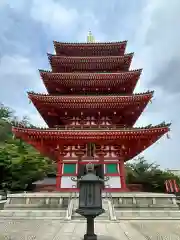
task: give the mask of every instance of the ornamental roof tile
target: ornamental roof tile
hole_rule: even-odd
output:
[[[67,62],[72,63],[80,63],[78,62],[85,63],[92,63],[96,62],[101,63],[108,62],[110,63],[115,62],[119,62],[132,60],[134,53],[125,54],[124,56],[90,56],[84,57],[80,56],[58,56],[53,54],[47,53],[48,58],[51,63],[54,60],[65,63]]]
[[[61,46],[80,47],[98,46],[105,46],[103,47],[110,46],[118,46],[123,44],[127,44],[127,43],[126,39],[125,41],[109,42],[96,42],[92,43],[88,42],[65,42],[53,41],[53,44],[57,46],[57,45]]]
[[[47,140],[48,139],[54,140],[58,139],[62,141],[73,140],[86,141],[93,140],[94,142],[102,140],[112,140],[116,142],[117,141],[121,139],[150,139],[155,137],[156,135],[156,139],[155,141],[160,137],[169,131],[169,128],[170,124],[163,124],[155,126],[144,128],[134,128],[116,129],[112,129],[82,130],[78,130],[72,129],[74,130],[59,129],[49,128],[51,129],[39,128],[26,128],[22,126],[20,127],[13,127],[12,130],[13,134],[17,137],[23,138],[27,139],[27,137],[30,138],[43,139],[43,138]]]
[[[69,90],[70,91],[80,89],[81,93],[83,88],[89,88],[88,92],[89,91],[96,89],[96,92],[100,87],[99,91],[101,92],[101,88],[108,88],[108,93],[113,92],[126,93],[132,93],[142,72],[142,69],[136,69],[138,70],[126,71],[128,72],[106,73],[70,73],[56,73],[39,70],[42,79],[47,90],[49,94],[54,94],[59,92],[59,88],[61,93],[64,92],[66,93],[68,88]]]
[[[96,102],[102,103],[106,103],[111,102],[109,103],[122,102],[127,102],[135,100],[136,101],[140,101],[144,99],[148,99],[152,98],[154,91],[148,91],[144,93],[138,93],[126,95],[105,95],[107,96],[101,95],[89,95],[91,96],[83,95],[64,95],[60,96],[45,94],[36,93],[32,92],[28,92],[28,95],[31,100],[34,101],[34,100],[39,101],[43,101],[55,103],[57,102],[72,103],[98,103]]]
[[[127,41],[119,42],[107,42],[101,43],[103,42],[89,43],[70,43],[60,42],[54,41],[54,47],[57,55],[71,55],[82,56],[86,55],[90,56],[101,55],[101,56],[106,55],[113,55],[111,54],[119,55],[123,55],[125,51],[127,43]]]
[[[110,131],[115,132],[124,132],[128,134],[133,133],[131,134],[137,133],[142,131],[139,130],[144,130],[147,134],[148,132],[148,130],[155,131],[156,133],[157,128],[160,132],[163,129],[167,129],[168,127],[168,131],[171,124],[172,123],[166,123],[163,121],[162,123],[155,125],[150,124],[146,126],[138,127],[128,127],[120,128],[108,127],[107,125],[107,129],[98,129],[100,128],[94,129],[88,129],[82,130],[84,129],[79,130],[73,129],[74,130],[69,129],[65,129],[65,126],[64,126],[57,128],[53,128],[37,127],[33,126],[28,128],[17,122],[17,124],[14,124],[13,128],[13,131],[20,131],[24,132],[25,131],[29,131],[33,130],[37,131],[55,132],[59,131],[72,132],[76,131],[79,132],[101,132],[105,132],[105,133]]]
[[[122,72],[114,72],[108,73],[110,72],[95,73],[79,72],[71,73],[73,72],[67,73],[55,73],[50,71],[42,70],[40,69],[39,71],[42,78],[47,81],[48,80],[62,80],[60,79],[67,80],[109,80],[111,81],[117,79],[121,79],[125,81],[129,78],[127,77],[140,76],[142,69],[139,69]]]
[[[70,72],[74,71],[76,72],[80,70],[83,71],[98,71],[96,70],[103,71],[118,71],[122,70],[125,71],[129,70],[130,65],[133,57],[133,53],[132,53],[121,56],[101,56],[95,57],[97,56],[83,57],[74,57],[60,56],[49,54],[48,53],[48,58],[53,71],[54,72]]]
[[[74,130],[56,129],[30,128],[26,128],[22,126],[18,127],[13,127],[12,131],[15,136],[38,148],[39,143],[44,144],[42,145],[46,151],[47,157],[49,153],[53,154],[52,152],[54,148],[54,159],[56,159],[56,152],[57,146],[69,145],[89,143],[87,142],[92,141],[97,144],[117,144],[124,147],[123,152],[124,162],[134,157],[157,141],[161,137],[169,131],[170,124],[161,123],[163,124],[150,127],[138,128],[115,129],[99,130],[101,129],[93,130]],[[51,149],[49,149],[49,140],[51,143]]]
[[[114,112],[116,112],[116,117],[120,123],[127,125],[125,121],[132,126],[140,115],[143,110],[151,99],[153,95],[153,92],[146,92],[148,93],[120,96],[77,96],[73,95],[69,96],[61,95],[63,96],[56,96],[37,94],[29,93],[29,97],[32,102],[45,121],[49,125],[47,126],[52,126],[52,118],[57,118],[59,115],[59,120],[63,117],[66,111],[68,111],[68,114],[74,114],[75,116],[80,115],[82,110],[85,117],[91,111],[92,116],[96,116],[99,110],[103,116],[103,112],[108,116],[113,116]]]

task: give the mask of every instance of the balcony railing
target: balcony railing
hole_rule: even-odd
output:
[[[122,129],[127,128],[127,126],[121,125],[55,125],[54,128],[66,130],[81,130],[88,129],[86,130],[91,129],[97,130],[104,129]]]

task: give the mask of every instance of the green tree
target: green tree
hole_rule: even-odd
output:
[[[127,163],[126,166],[126,180],[128,184],[140,184],[144,187],[144,191],[157,192],[165,192],[165,180],[171,179],[175,179],[178,185],[179,183],[180,185],[180,178],[169,172],[161,170],[157,164],[155,163],[147,163],[149,162],[143,158],[145,157],[139,157],[139,158],[135,160],[132,164]]]
[[[12,125],[17,124],[17,123],[24,126],[29,127],[33,127],[28,118],[24,117],[20,120],[16,117],[15,117],[14,113],[10,108],[6,107],[2,104],[0,104],[0,188],[12,190],[25,190],[28,184],[43,178],[50,173],[51,174],[55,174],[55,166],[50,159],[46,158],[37,152],[34,148],[22,141],[17,139],[12,138],[12,134],[11,129]]]
[[[9,136],[10,138],[12,134],[11,131],[11,122],[14,115],[13,116],[13,111],[9,108],[0,103],[0,142],[2,142],[9,138]]]
[[[35,181],[42,179],[50,172],[52,172],[53,166],[51,162],[46,158],[42,156],[35,150],[30,146],[25,144],[18,140],[14,140],[14,142],[9,143],[9,142],[0,147],[0,160],[1,172],[6,173],[1,175],[1,188],[7,188],[13,190],[25,190],[28,184],[30,184]]]

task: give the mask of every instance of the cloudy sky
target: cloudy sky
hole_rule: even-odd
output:
[[[143,68],[143,73],[135,92],[141,92],[149,90],[155,90],[153,101],[146,109],[136,125],[157,124],[163,121],[172,122],[170,135],[170,139],[163,137],[160,141],[144,152],[146,158],[150,161],[155,161],[164,168],[180,169],[180,102],[180,32],[179,28],[180,22],[180,0],[174,0],[172,1],[166,0],[61,0],[0,0],[0,102],[16,110],[18,116],[28,115],[33,123],[39,126],[45,124],[37,113],[32,104],[28,102],[26,91],[31,90],[38,92],[45,92],[45,89],[39,77],[37,69],[49,69],[46,52],[54,52],[52,40],[62,41],[77,42],[86,41],[87,32],[91,30],[93,34],[98,41],[115,41],[128,40],[127,52],[133,51],[135,54],[131,68]]]

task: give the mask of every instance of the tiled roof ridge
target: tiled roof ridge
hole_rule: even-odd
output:
[[[99,129],[100,128],[94,129],[65,129],[65,127],[57,128],[53,128],[37,127],[27,127],[20,124],[19,123],[15,124],[14,124],[13,128],[24,129],[30,129],[41,130],[50,131],[63,130],[63,129],[67,131],[94,131],[98,130],[103,131],[129,131],[144,130],[159,128],[165,128],[170,127],[171,123],[166,123],[163,121],[162,123],[155,125],[150,124],[146,126],[140,127],[132,127],[130,128],[126,127],[118,128],[110,128],[110,127],[106,129],[105,128]]]

